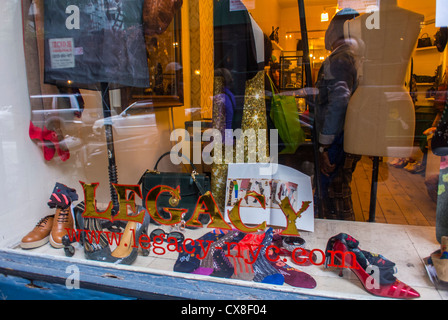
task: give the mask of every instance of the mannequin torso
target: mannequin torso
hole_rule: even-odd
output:
[[[404,86],[406,74],[410,59],[420,32],[420,25],[424,17],[419,14],[398,7],[395,0],[381,0],[379,10],[376,14],[379,19],[379,28],[367,29],[370,14],[366,14],[345,23],[345,36],[357,42],[360,59],[359,80],[358,88],[352,97],[348,106],[346,116],[344,149],[349,153],[374,156],[407,157],[412,150],[415,126],[415,117],[414,106],[410,97]]]

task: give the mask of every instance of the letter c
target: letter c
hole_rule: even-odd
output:
[[[192,247],[193,245],[194,246],[195,243],[195,241],[193,239],[189,238],[188,238],[184,240],[183,245],[184,252],[186,252],[190,254],[194,254],[195,250],[195,248],[193,247],[193,249],[194,250],[190,251],[187,250],[185,245],[188,240],[190,240]]]

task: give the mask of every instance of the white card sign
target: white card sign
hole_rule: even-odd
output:
[[[49,48],[51,64],[51,69],[71,68],[75,68],[74,47],[73,38],[60,38],[58,39],[49,39]]]

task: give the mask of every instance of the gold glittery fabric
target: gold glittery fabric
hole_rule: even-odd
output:
[[[244,152],[244,162],[248,162],[248,157],[250,150],[249,145],[251,142],[256,144],[256,153],[260,152],[261,159],[257,157],[256,162],[263,163],[268,162],[269,150],[268,151],[266,110],[265,99],[265,86],[264,79],[265,81],[264,71],[259,71],[255,77],[246,82],[245,99],[242,122],[242,129],[248,137],[248,143],[244,143],[244,150],[236,150],[238,156],[239,152]],[[241,157],[237,157],[237,159],[241,159]]]
[[[224,206],[226,186],[227,170],[227,164],[219,164],[213,163],[211,166],[211,191],[214,198],[219,209],[223,213],[224,211]],[[226,117],[224,99],[220,99],[218,95],[224,92],[224,79],[221,77],[214,77],[214,82],[213,115],[212,122],[213,128],[217,129],[221,132],[223,132],[225,128],[226,122]]]
[[[257,157],[255,162],[268,162],[269,151],[267,137],[267,128],[266,111],[264,91],[265,90],[264,77],[264,71],[260,71],[255,77],[246,82],[245,98],[242,122],[242,130],[247,138],[247,140],[244,144],[243,148],[238,147],[238,144],[234,145],[234,154],[237,160],[244,159],[244,162],[248,162],[250,147],[250,143],[256,143],[256,154],[260,149],[262,153],[261,159]],[[224,209],[228,164],[219,164],[213,163],[211,167],[211,186],[213,197],[222,213]],[[220,99],[213,99],[213,127],[223,132],[225,127],[226,119],[224,102]],[[215,77],[214,92],[215,97],[224,91],[223,84],[223,79],[219,77]],[[259,128],[264,130],[260,136]]]
[[[213,104],[212,113],[213,111],[212,120],[212,124],[213,128],[218,129],[223,136],[226,125],[226,116],[225,99],[224,90],[224,81],[223,77],[214,77],[214,89]]]

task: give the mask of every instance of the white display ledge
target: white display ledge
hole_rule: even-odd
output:
[[[59,284],[60,290],[67,289],[66,295],[75,292],[64,287],[69,274],[66,269],[74,264],[80,271],[80,288],[115,294],[131,298],[155,299],[242,300],[343,299],[386,299],[371,295],[362,287],[361,283],[349,269],[343,269],[343,278],[338,276],[340,269],[334,268],[325,269],[323,265],[299,266],[289,261],[289,265],[309,274],[315,278],[317,285],[314,289],[297,288],[286,284],[280,286],[253,282],[174,272],[172,268],[177,258],[177,253],[168,252],[163,255],[157,255],[151,252],[149,256],[139,256],[132,266],[118,265],[86,260],[82,249],[78,244],[74,257],[66,257],[63,249],[55,249],[48,245],[32,250],[22,250],[16,244],[0,250],[0,274],[48,283]],[[381,254],[396,264],[398,271],[396,275],[398,279],[412,287],[420,293],[420,300],[439,300],[448,299],[448,293],[436,289],[428,277],[422,259],[440,247],[435,238],[435,228],[414,226],[328,220],[315,219],[315,232],[301,232],[301,236],[306,240],[306,248],[310,250],[317,249],[324,251],[329,238],[341,232],[349,234],[359,241],[361,249]],[[209,230],[204,228],[196,231],[188,230],[186,237],[196,239]],[[317,263],[324,259],[317,254]],[[149,231],[158,227],[151,225]]]

